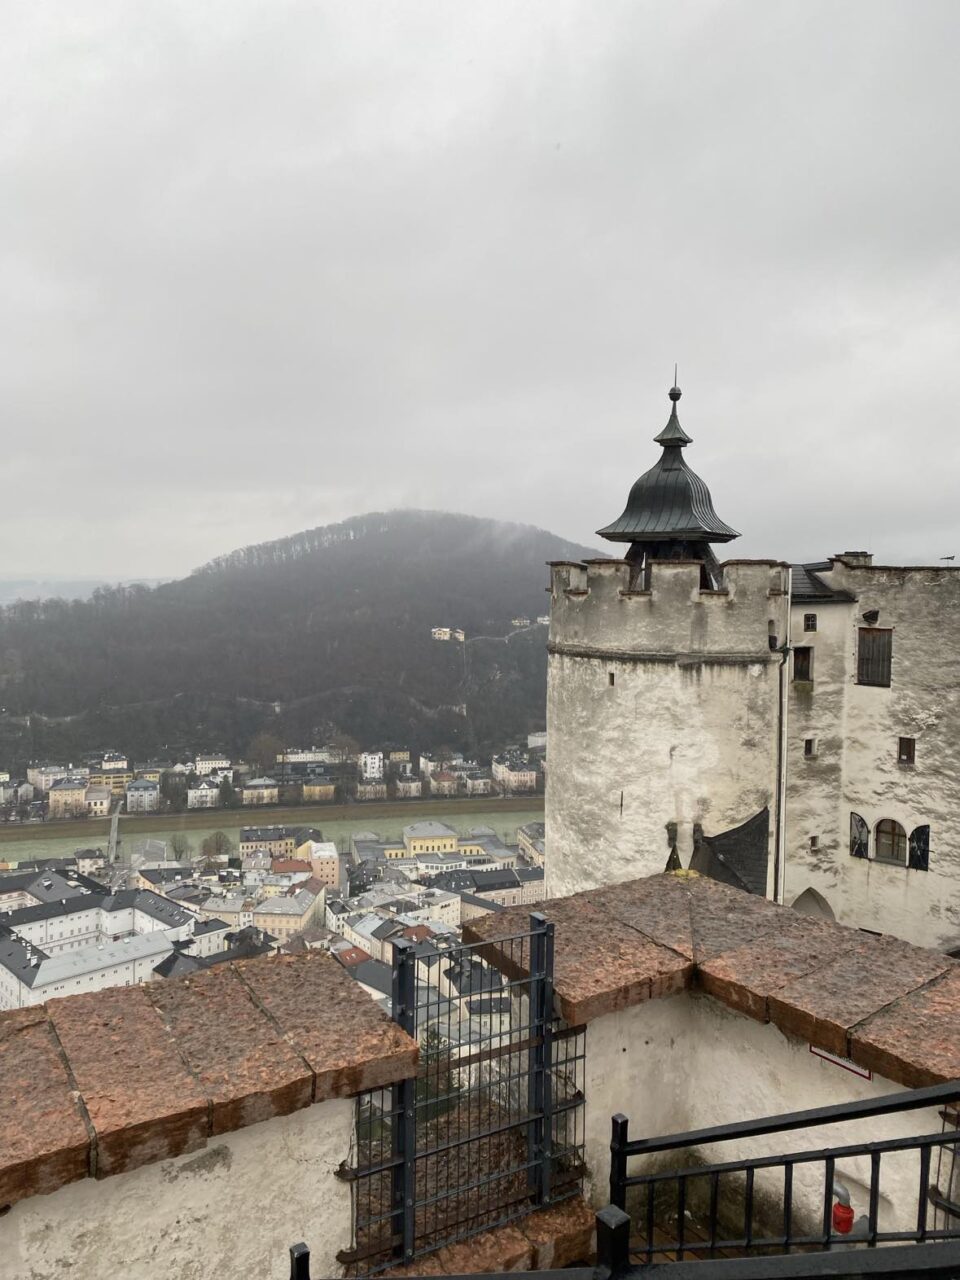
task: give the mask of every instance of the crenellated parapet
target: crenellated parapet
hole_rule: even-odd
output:
[[[689,655],[721,655],[767,661],[774,657],[773,649],[785,642],[789,601],[789,567],[778,560],[730,560],[721,567],[720,585],[704,590],[701,563],[695,560],[650,560],[638,578],[636,566],[626,561],[605,559],[551,564],[551,651],[594,656],[676,659]]]

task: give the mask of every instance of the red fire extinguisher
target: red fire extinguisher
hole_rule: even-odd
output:
[[[834,1232],[845,1235],[850,1233],[854,1223],[855,1215],[854,1210],[849,1203],[845,1204],[838,1202],[833,1205],[832,1222]]]

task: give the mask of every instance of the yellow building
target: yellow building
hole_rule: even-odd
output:
[[[427,820],[408,825],[403,831],[403,852],[394,856],[415,855],[425,853],[457,853],[459,849],[459,840],[455,831],[440,822]],[[387,856],[391,856],[391,850],[387,850]]]
[[[114,796],[124,796],[127,786],[135,780],[134,772],[127,767],[121,768],[103,768],[91,771],[88,780],[91,786],[108,787]]]
[[[250,780],[242,787],[242,802],[244,806],[277,804],[279,800],[279,785],[274,779],[264,777]]]
[[[333,781],[321,780],[308,780],[303,782],[302,796],[304,803],[320,803],[333,802],[335,798],[336,785]]]
[[[62,778],[51,786],[48,798],[48,813],[51,818],[73,817],[86,814],[86,802],[87,778]]]
[[[267,826],[263,827],[243,827],[240,832],[239,851],[242,856],[251,855],[259,851],[265,851],[275,858],[293,855],[298,845],[303,843],[304,839],[309,838],[305,828],[282,826]]]

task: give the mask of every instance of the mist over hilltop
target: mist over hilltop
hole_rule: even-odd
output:
[[[338,731],[368,743],[384,740],[425,747],[448,743],[483,751],[543,726],[545,695],[545,629],[516,629],[511,620],[547,611],[545,561],[598,554],[531,526],[439,512],[405,510],[364,515],[223,555],[176,582],[96,588],[89,600],[23,600],[0,608],[0,758],[17,762],[40,756],[69,756],[113,744],[139,757],[184,753],[204,744],[241,752],[254,733],[268,726],[289,742],[312,741]],[[436,625],[464,629],[467,644],[431,639]]]

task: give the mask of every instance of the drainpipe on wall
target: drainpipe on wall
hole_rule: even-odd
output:
[[[779,687],[777,741],[775,839],[774,900],[782,906],[784,893],[785,827],[784,814],[786,783],[786,737],[787,719],[786,696],[786,665],[792,648],[790,631],[791,617],[792,569],[788,567],[786,573],[786,635],[783,643],[778,650],[781,656],[778,674]]]

